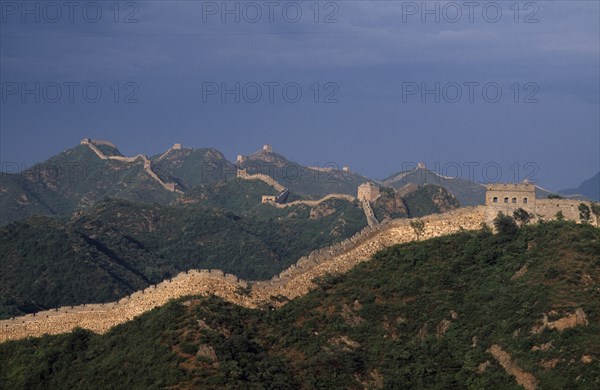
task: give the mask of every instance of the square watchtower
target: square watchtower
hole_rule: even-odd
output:
[[[524,182],[525,183],[516,183],[504,184],[496,183],[487,185],[486,198],[486,206],[511,209],[515,209],[522,208],[528,211],[534,211],[536,206],[535,187],[533,184]]]

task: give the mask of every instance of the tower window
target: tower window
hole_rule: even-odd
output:
[[[498,197],[493,197],[493,203],[498,203]]]
[[[526,197],[524,198],[523,199],[523,203],[526,204],[528,203],[528,198]]]
[[[515,197],[512,198],[512,203],[515,204],[517,203],[517,198]]]
[[[509,203],[509,198],[507,197],[504,198],[504,203]]]

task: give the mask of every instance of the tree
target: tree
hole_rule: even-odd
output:
[[[518,228],[513,218],[508,215],[506,215],[502,212],[499,212],[497,216],[494,220],[494,226],[499,234],[505,236],[514,236],[518,232]]]
[[[555,215],[556,220],[559,221],[564,221],[565,218],[563,212],[559,210]]]
[[[411,228],[414,230],[416,237],[417,235],[417,240],[420,240],[420,238],[424,232],[425,228],[425,224],[422,220],[418,219],[416,220],[411,220],[410,223]]]
[[[521,208],[518,208],[518,209],[514,211],[513,216],[514,220],[519,222],[522,225],[527,224],[531,219],[531,215],[525,210]]]
[[[596,219],[596,225],[599,225],[600,227],[600,203],[593,203],[591,206],[591,211],[594,215]]]
[[[589,207],[584,203],[582,203],[578,206],[579,214],[581,222],[585,223],[589,222],[591,215],[591,211]]]

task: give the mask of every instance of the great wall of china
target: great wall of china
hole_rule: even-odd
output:
[[[260,180],[264,182],[273,187],[276,191],[280,192],[286,189],[285,187],[279,183],[269,176],[264,174],[248,174],[245,169],[237,169],[236,174],[237,178],[248,180]]]
[[[358,198],[367,214],[369,209],[373,219],[367,227],[350,238],[334,245],[314,251],[268,281],[245,281],[219,270],[191,270],[135,293],[116,302],[63,307],[0,321],[0,342],[44,335],[65,333],[79,327],[102,333],[117,325],[128,321],[173,299],[193,295],[215,295],[229,302],[250,308],[258,308],[266,305],[277,306],[284,304],[278,297],[293,299],[306,294],[315,286],[314,279],[330,274],[344,273],[360,263],[368,260],[378,251],[392,245],[417,240],[417,235],[409,223],[413,220],[403,218],[377,223],[369,203],[379,197],[379,188],[368,182],[359,187]],[[465,230],[477,230],[485,223],[489,224],[500,210],[509,215],[519,207],[532,213],[534,220],[555,217],[555,212],[560,212],[565,219],[578,220],[576,205],[587,202],[551,199],[535,200],[535,188],[528,183],[503,185],[489,185],[486,197],[486,206],[478,206],[461,208],[442,214],[435,214],[420,218],[425,224],[425,229],[419,238],[426,239],[450,234]],[[90,141],[84,143],[101,158],[130,162],[142,158],[145,168],[147,160],[149,173],[154,178],[148,159],[141,155],[134,157],[106,156],[94,144],[102,141]],[[266,175],[249,175],[244,171],[238,173],[238,178],[263,180],[281,192],[284,187]],[[300,201],[307,204],[315,204],[337,196],[331,195],[317,201]]]
[[[321,203],[331,199],[343,199],[352,202],[357,199],[351,195],[341,194],[329,194],[317,200],[302,200],[292,201],[284,203],[278,203],[270,202],[270,204],[278,208],[284,208],[292,206],[300,205],[315,206]]]
[[[315,206],[330,199],[340,199],[347,200],[351,202],[357,199],[351,195],[341,194],[329,194],[317,200],[300,200],[283,203],[277,203],[274,196],[263,196],[262,202],[279,208],[283,208],[298,205]],[[285,187],[266,174],[248,174],[246,170],[242,169],[237,169],[237,177],[247,180],[260,180],[272,186],[276,191],[281,192],[285,190]],[[373,199],[368,199],[364,198],[360,203],[365,215],[367,222],[370,227],[374,227],[379,223],[377,220],[370,204]]]
[[[409,219],[396,219],[371,227],[367,227],[349,239],[328,247],[314,251],[306,257],[302,257],[293,265],[270,280],[249,282],[238,279],[235,275],[225,274],[219,270],[194,270],[182,273],[171,279],[137,292],[116,302],[101,304],[91,304],[59,308],[6,320],[0,321],[0,342],[32,336],[36,337],[45,334],[57,334],[69,332],[77,326],[99,333],[105,332],[112,327],[130,320],[135,317],[154,308],[165,304],[170,300],[189,295],[205,295],[214,294],[229,302],[251,308],[267,305],[279,306],[281,302],[272,298],[281,296],[291,299],[304,295],[314,287],[314,279],[328,274],[345,273],[359,263],[368,260],[378,251],[395,244],[414,241],[416,236]],[[461,230],[477,230],[485,220],[485,206],[468,208],[458,209],[448,213],[428,216],[421,219],[425,222],[425,232],[421,237],[425,239],[455,233]],[[247,294],[240,290],[250,285],[251,288]]]
[[[166,183],[152,170],[152,163],[144,154],[139,154],[133,157],[117,156],[107,156],[95,145],[106,145],[115,148],[117,147],[110,142],[97,140],[92,140],[88,138],[81,140],[80,145],[87,145],[101,160],[112,160],[130,163],[134,163],[139,160],[143,161],[143,166],[146,173],[162,187],[171,192],[182,194],[181,190],[177,189],[175,183]],[[174,148],[171,148],[161,156],[161,158],[166,154],[170,152]]]

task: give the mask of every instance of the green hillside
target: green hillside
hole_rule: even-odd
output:
[[[466,206],[476,205],[485,203],[485,186],[480,184],[459,178],[447,178],[425,168],[417,168],[410,171],[395,173],[383,181],[384,185],[399,189],[409,184],[424,185],[428,184],[440,186],[446,189],[458,199],[461,205]]]
[[[235,167],[226,159],[222,153],[214,149],[206,148],[197,149],[187,148],[183,148],[170,151],[163,156],[160,155],[152,157],[153,169],[160,174],[176,178],[183,188],[189,189],[198,185],[212,183],[217,181],[228,180],[235,177]]]
[[[288,160],[282,155],[272,152],[261,151],[247,157],[249,158],[238,166],[251,174],[261,173],[270,176],[292,192],[308,197],[319,198],[329,194],[345,194],[356,196],[358,186],[365,182],[370,181],[370,179],[355,173],[343,171],[340,167],[336,167],[334,163],[325,167],[336,168],[326,171],[321,171],[304,166]]]
[[[380,187],[380,195],[372,205],[375,214],[379,221],[396,218],[418,218],[430,214],[447,212],[459,207],[460,205],[457,199],[447,190],[443,187],[429,184],[422,186],[412,186],[402,193],[389,187]]]
[[[347,274],[320,280],[319,288],[277,310],[247,310],[215,298],[182,299],[154,310],[101,336],[80,330],[67,335],[8,342],[0,345],[0,386],[9,389],[53,388],[241,388],[322,389],[355,388],[420,388],[424,389],[473,388],[515,389],[520,388],[488,351],[492,345],[499,345],[524,372],[532,374],[542,389],[596,389],[600,380],[600,307],[597,288],[600,277],[600,229],[563,222],[550,222],[493,235],[487,229],[392,247],[377,254],[371,262],[363,263]],[[588,323],[561,331],[549,328],[533,334],[531,329],[541,324],[545,313],[552,322],[581,308]]]
[[[58,306],[111,301],[161,281],[185,270],[197,268],[218,268],[246,279],[268,279],[311,251],[350,237],[366,225],[364,213],[357,203],[334,199],[327,203],[331,213],[317,218],[311,214],[311,207],[301,205],[282,209],[260,204],[260,196],[248,188],[258,184],[253,181],[232,182],[225,194],[231,191],[238,197],[214,196],[208,204],[191,202],[168,206],[109,199],[67,218],[35,217],[0,227],[0,319],[12,316]],[[235,202],[242,197],[248,204]],[[251,200],[246,199],[242,194],[251,195]],[[226,203],[216,207],[219,201]]]
[[[34,215],[65,215],[77,210],[86,208],[107,197],[116,197],[141,202],[152,203],[156,202],[165,203],[172,201],[176,195],[165,190],[144,171],[142,162],[128,163],[111,160],[100,160],[86,145],[80,145],[59,154],[42,163],[35,165],[26,171],[14,174],[2,173],[0,188],[0,208],[2,212],[2,225]],[[101,145],[108,153],[107,147],[112,150],[112,155],[119,155],[118,150]]]

